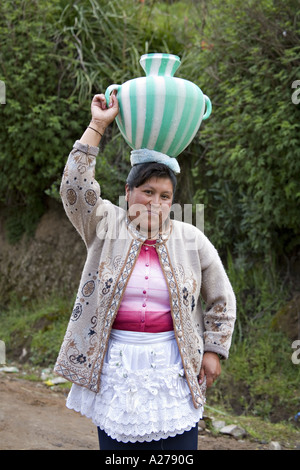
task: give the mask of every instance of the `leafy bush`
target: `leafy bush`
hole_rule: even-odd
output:
[[[195,66],[201,71],[206,93],[211,97],[213,104],[213,113],[200,134],[202,150],[199,166],[194,169],[194,176],[197,182],[195,201],[205,196],[208,230],[217,246],[229,248],[237,255],[246,255],[249,260],[255,255],[270,255],[273,250],[280,254],[289,252],[300,243],[298,210],[299,200],[300,149],[298,144],[300,107],[292,103],[292,84],[299,76],[299,44],[300,34],[298,1],[290,0],[283,3],[264,1],[240,1],[225,2],[216,0],[210,2],[206,20],[205,32],[207,46],[200,51],[201,43],[195,51]]]
[[[0,309],[0,337],[6,344],[7,361],[19,361],[24,354],[23,360],[31,364],[41,366],[46,366],[54,364],[63,339],[73,306],[74,299],[67,298],[66,295],[63,299],[53,295],[49,298],[31,301],[24,299],[15,299],[10,305],[8,310]]]
[[[30,2],[17,1],[13,2],[5,1],[0,5],[1,79],[6,83],[6,105],[1,107],[1,119],[4,124],[0,130],[1,139],[0,160],[1,167],[0,182],[0,201],[4,207],[8,216],[11,238],[16,240],[24,232],[32,232],[45,207],[45,191],[61,171],[66,147],[72,146],[74,133],[78,134],[82,126],[80,122],[73,119],[79,109],[75,96],[71,96],[72,85],[66,81],[68,87],[61,86],[65,79],[65,72],[59,53],[63,56],[66,52],[62,44],[55,41],[55,23],[59,19],[60,1]]]
[[[258,320],[252,322],[252,327],[248,329],[247,334],[243,342],[235,342],[231,349],[230,358],[222,367],[223,371],[219,380],[208,395],[209,403],[221,404],[226,408],[233,410],[236,414],[255,415],[273,422],[293,420],[298,408],[299,399],[298,395],[300,375],[300,367],[292,363],[291,356],[293,351],[291,347],[291,341],[282,333],[273,331],[270,326],[272,317],[268,314]]]
[[[90,118],[90,102],[93,94],[103,92],[112,83],[121,83],[142,73],[139,61],[141,54],[150,51],[170,51],[181,56],[185,55],[185,24],[180,15],[184,4],[180,3],[180,11],[174,17],[169,15],[169,9],[175,12],[175,5],[165,6],[164,11],[159,10],[155,1],[147,5],[129,0],[74,0],[70,2],[65,0],[43,1],[2,0],[0,7],[0,79],[6,83],[6,105],[0,108],[2,123],[0,134],[2,144],[0,151],[0,204],[5,211],[7,222],[6,227],[11,241],[17,241],[24,232],[32,234],[36,224],[47,205],[47,196],[58,197],[58,188],[65,161],[74,141],[80,137]],[[105,158],[99,165],[96,176],[101,175],[103,195],[117,202],[119,195],[123,194],[125,176],[129,170],[128,147],[119,136],[117,126],[112,125],[102,142],[110,142],[105,151]]]

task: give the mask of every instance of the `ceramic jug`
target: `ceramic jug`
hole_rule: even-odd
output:
[[[104,94],[108,105],[110,95],[113,90],[117,90],[117,96],[119,104],[119,112],[116,121],[120,131],[125,140],[132,149],[138,149],[145,148],[158,151],[171,157],[177,157],[190,143],[199,129],[201,122],[210,116],[212,107],[210,99],[204,95],[199,87],[190,81],[172,76],[180,65],[180,57],[171,54],[157,53],[143,55],[140,59],[140,64],[147,76],[130,80],[121,85],[114,84],[109,86]]]

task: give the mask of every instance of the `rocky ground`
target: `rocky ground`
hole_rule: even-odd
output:
[[[98,450],[97,430],[91,421],[77,413],[69,410],[65,406],[67,391],[60,386],[52,387],[47,386],[43,381],[32,381],[21,378],[15,374],[0,373],[0,450]],[[199,450],[270,450],[270,443],[263,443],[255,442],[248,437],[238,438],[218,433],[217,435],[204,426],[199,428]],[[281,445],[281,450],[286,449]]]

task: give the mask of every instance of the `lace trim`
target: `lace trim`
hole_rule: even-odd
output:
[[[115,403],[104,401],[99,401],[93,397],[86,397],[95,393],[85,389],[82,397],[80,392],[68,398],[67,407],[74,410],[91,419],[96,426],[98,426],[114,439],[124,442],[139,442],[157,440],[181,434],[185,431],[189,430],[202,418],[202,410],[192,408],[190,399],[173,401],[171,404],[164,400],[164,408],[153,410],[140,410],[136,413],[130,413],[122,411]],[[83,388],[73,384],[73,388]],[[115,404],[116,408],[112,408]]]
[[[95,393],[78,385],[73,385],[67,400],[67,407],[76,411],[89,418],[112,438],[124,442],[139,442],[157,440],[181,434],[185,431],[190,430],[202,417],[203,407],[195,409],[176,344],[176,339],[169,341],[161,342],[154,344],[131,344],[112,340],[110,344],[102,371],[100,393]],[[168,364],[170,358],[176,362]]]
[[[74,410],[91,419],[95,425],[100,427],[111,437],[123,442],[137,442],[156,440],[180,434],[190,429],[201,419],[203,411],[202,407],[195,409],[192,402],[189,389],[181,369],[175,366],[165,371],[165,377],[153,370],[145,374],[145,371],[132,372],[125,377],[121,369],[114,368],[115,374],[106,370],[107,374],[103,375],[101,391],[97,394],[77,385],[73,385],[67,401],[67,407]]]

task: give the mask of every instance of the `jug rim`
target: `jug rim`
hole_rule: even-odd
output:
[[[151,57],[151,58],[155,56],[158,58],[173,58],[176,60],[181,61],[179,56],[171,53],[166,53],[156,52],[152,52],[154,53],[149,53],[143,54],[140,58],[140,60],[145,59],[143,58]]]

